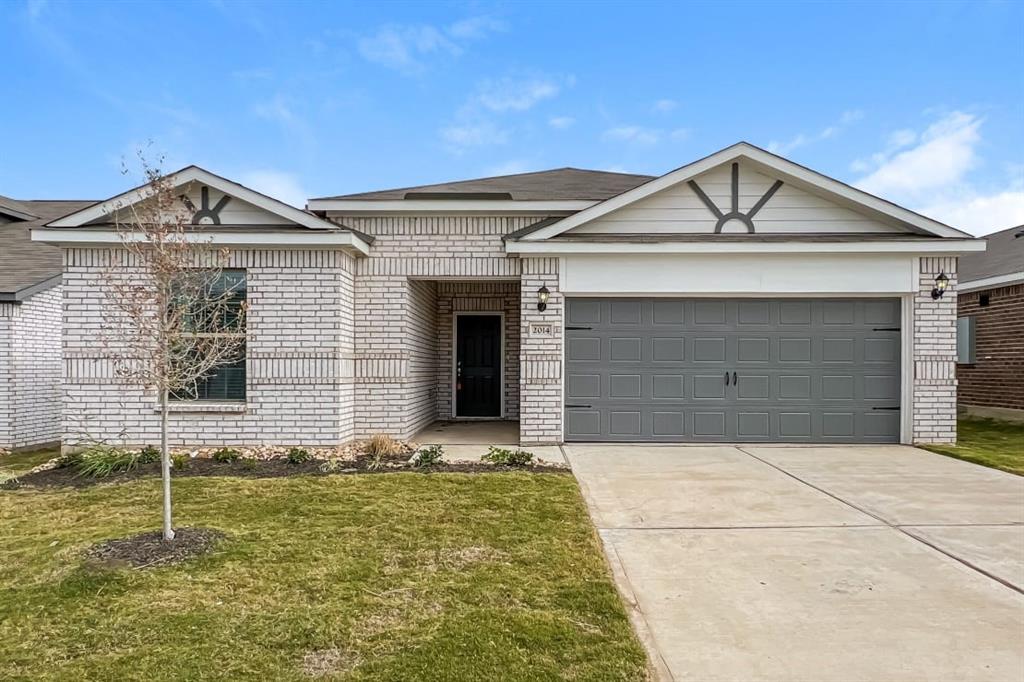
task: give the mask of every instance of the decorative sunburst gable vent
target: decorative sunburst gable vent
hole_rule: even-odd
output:
[[[746,227],[748,233],[755,233],[754,217],[784,184],[780,179],[776,181],[745,214],[739,210],[739,164],[735,161],[731,166],[731,209],[728,213],[724,213],[701,188],[695,180],[691,180],[687,183],[705,206],[710,210],[717,220],[714,231],[720,234],[728,221],[736,220],[742,222]]]
[[[231,200],[231,196],[224,194],[218,202],[211,208],[210,204],[209,187],[203,185],[200,190],[200,198],[201,206],[197,209],[192,201],[186,194],[181,197],[183,202],[189,210],[194,211],[191,221],[192,225],[221,225],[220,213]]]

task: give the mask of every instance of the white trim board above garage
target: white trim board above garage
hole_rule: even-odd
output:
[[[609,234],[686,232],[708,234],[732,232],[737,228],[759,233],[877,233],[922,235],[941,238],[970,239],[970,235],[811,170],[749,144],[741,142],[565,218],[544,225],[536,230],[516,237],[521,243],[542,241],[557,237]],[[767,229],[754,229],[754,223],[763,224]]]

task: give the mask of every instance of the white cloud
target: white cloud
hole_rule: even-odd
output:
[[[427,25],[404,26],[398,25],[387,25],[380,28],[374,35],[360,38],[357,44],[360,54],[368,61],[406,73],[415,73],[423,68],[421,57],[440,52],[456,55],[461,53],[461,48],[437,28]]]
[[[462,20],[453,23],[448,30],[449,34],[456,38],[465,39],[479,39],[487,36],[488,34],[503,31],[507,28],[504,22],[487,15],[483,15]]]
[[[460,152],[468,148],[501,144],[507,142],[508,132],[489,122],[447,126],[441,130],[441,137],[453,151]]]
[[[252,189],[299,208],[304,208],[308,195],[296,176],[285,172],[268,169],[262,169],[243,172],[238,176],[240,183]]]
[[[1024,223],[1024,171],[1019,167],[1009,167],[1009,178],[982,188],[973,181],[970,173],[983,164],[978,155],[983,118],[955,110],[931,124],[920,134],[908,129],[894,131],[887,138],[885,148],[867,159],[855,161],[854,168],[868,173],[854,184],[861,189],[882,196],[949,225],[978,235]]]
[[[660,139],[662,134],[660,130],[631,125],[612,127],[604,131],[601,137],[606,140],[628,142],[643,145],[651,145],[657,143]]]
[[[485,176],[498,176],[520,174],[536,170],[536,165],[529,161],[522,159],[513,159],[494,166],[488,167],[485,171]]]
[[[799,133],[787,142],[771,141],[768,146],[768,150],[775,154],[784,155],[789,153],[798,148],[834,137],[845,129],[863,118],[864,114],[859,110],[849,110],[842,113],[838,120],[815,133]]]
[[[652,107],[652,110],[657,113],[667,113],[677,108],[678,104],[676,101],[669,99],[658,99]]]
[[[1024,189],[1009,189],[994,194],[969,196],[958,200],[939,199],[936,203],[919,206],[916,210],[925,215],[978,236],[1011,227],[1024,224]]]
[[[407,74],[417,74],[426,67],[426,58],[437,55],[457,56],[463,53],[466,43],[473,40],[480,40],[488,35],[505,29],[505,24],[489,16],[476,16],[458,21],[445,28],[426,24],[407,25],[389,24],[380,27],[374,34],[361,37],[357,40],[357,49],[365,60]]]
[[[556,116],[549,119],[548,124],[553,128],[563,130],[572,126],[575,122],[574,118],[567,116]]]
[[[542,78],[523,80],[516,80],[508,78],[504,78],[494,81],[488,80],[480,84],[476,101],[485,108],[495,112],[516,111],[524,111],[530,109],[541,100],[553,97],[558,94],[560,88],[553,80]]]
[[[923,192],[959,182],[977,163],[975,147],[980,140],[979,129],[983,120],[973,115],[960,112],[953,112],[928,127],[921,136],[917,146],[883,157],[872,172],[856,183],[858,187],[873,194],[894,195],[913,198]],[[899,131],[898,142],[911,138],[905,131]]]

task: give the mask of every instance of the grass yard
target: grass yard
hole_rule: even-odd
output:
[[[81,555],[91,543],[159,528],[159,479],[145,479],[78,489],[19,489],[0,492],[0,675],[6,679],[97,679],[180,680],[184,679],[507,680],[638,680],[646,677],[646,661],[615,591],[573,478],[569,475],[526,473],[448,474],[385,474],[265,479],[185,478],[175,481],[176,525],[216,527],[230,536],[212,554],[173,566],[140,569],[91,565]]]
[[[935,445],[923,446],[930,451],[1024,476],[1024,423],[978,418],[963,418],[958,421],[958,442],[957,446]]]
[[[0,483],[11,478],[16,478],[26,473],[36,466],[45,463],[59,454],[59,447],[39,450],[29,451],[0,455]]]

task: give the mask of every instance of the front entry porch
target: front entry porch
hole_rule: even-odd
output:
[[[519,444],[519,422],[515,420],[469,420],[465,421],[437,421],[423,429],[413,437],[413,441],[419,443],[449,445],[493,445],[514,446]]]

